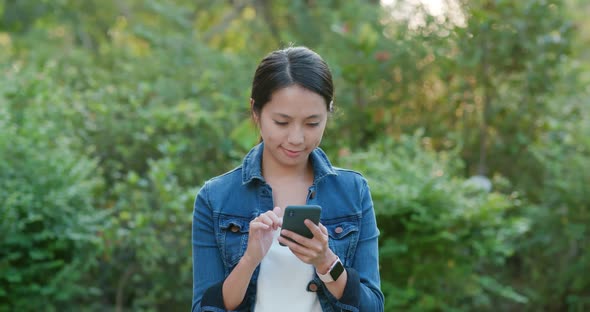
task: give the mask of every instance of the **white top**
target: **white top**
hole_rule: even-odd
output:
[[[287,247],[280,245],[277,239],[281,229],[279,228],[275,233],[271,247],[261,263],[257,285],[255,308],[255,312],[274,312],[278,311],[285,312],[299,312],[303,311],[318,312],[322,311],[321,306],[316,293],[307,291],[307,286],[314,276],[314,269],[313,265],[307,264],[298,259]]]

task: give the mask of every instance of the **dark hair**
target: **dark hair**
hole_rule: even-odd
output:
[[[270,101],[273,93],[280,89],[294,85],[298,85],[322,96],[326,103],[327,110],[331,113],[332,109],[333,94],[334,90],[331,72],[325,61],[315,52],[305,47],[290,47],[283,49],[274,51],[265,56],[257,68],[253,80],[251,98],[254,102],[252,107],[253,113],[260,114],[264,105]]]

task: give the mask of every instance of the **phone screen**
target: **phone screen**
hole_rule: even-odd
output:
[[[299,205],[297,206],[287,206],[283,216],[283,220],[282,229],[286,229],[308,238],[312,238],[314,236],[304,223],[304,219],[308,219],[316,224],[320,224],[319,223],[321,212],[321,207],[317,205]],[[280,244],[284,247],[286,245]]]

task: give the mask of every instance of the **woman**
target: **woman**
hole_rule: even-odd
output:
[[[270,53],[261,61],[254,75],[250,101],[253,118],[260,131],[261,142],[246,155],[241,166],[205,183],[196,198],[193,219],[193,311],[383,311],[383,303],[378,266],[378,234],[372,202],[367,181],[357,172],[333,167],[324,153],[319,147],[329,115],[333,109],[333,86],[331,73],[327,65],[318,54],[304,47],[292,47]],[[313,238],[307,238],[286,230],[281,230],[283,211],[287,205],[315,204],[322,207],[320,224],[306,220],[306,225],[313,234]]]

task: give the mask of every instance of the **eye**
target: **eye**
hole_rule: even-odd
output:
[[[320,123],[319,122],[316,122],[312,123],[307,123],[307,125],[311,127],[315,127],[319,126]]]
[[[282,126],[286,126],[288,123],[289,122],[284,122],[276,121],[276,120],[274,121],[276,125]]]

